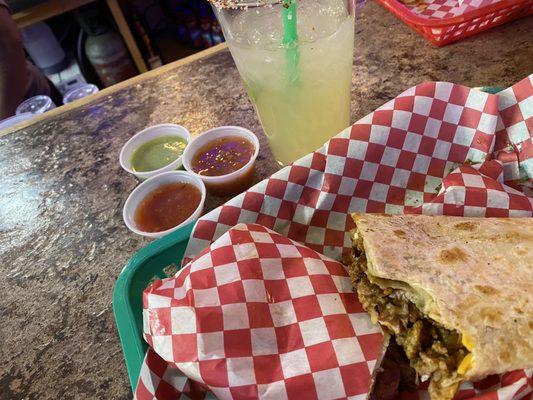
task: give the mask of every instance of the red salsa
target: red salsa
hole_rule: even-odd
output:
[[[135,213],[135,222],[139,229],[145,232],[160,232],[175,227],[191,216],[197,208],[201,200],[201,193],[199,189],[193,185],[186,183],[179,182],[161,186],[147,195],[139,205]]]
[[[232,173],[240,169],[248,163],[253,156],[255,149],[254,145],[250,141],[238,136],[230,136],[215,139],[204,145],[195,155],[192,160],[191,164],[192,170],[200,175],[209,176],[220,176]]]

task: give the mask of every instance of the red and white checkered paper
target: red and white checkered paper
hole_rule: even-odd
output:
[[[336,260],[350,249],[349,231],[354,227],[349,213],[358,212],[405,213],[511,217],[533,216],[532,184],[533,180],[533,74],[497,95],[445,82],[429,82],[410,88],[333,138],[317,151],[302,158],[202,217],[193,231],[186,254],[188,260],[238,223],[259,223]]]
[[[367,392],[371,374],[383,337],[360,305],[344,266],[300,244],[257,224],[240,224],[227,232],[173,278],[157,282],[145,292],[145,338],[153,349],[168,363],[196,382],[201,383],[220,399],[262,398],[281,399],[359,397]],[[156,399],[168,399],[176,397],[159,397],[157,392]]]
[[[531,194],[533,175],[533,75],[497,95],[492,95],[452,83],[430,82],[410,88],[326,143],[324,147],[278,172],[200,219],[193,230],[186,254],[189,260],[199,253],[199,258],[178,274],[172,285],[191,286],[190,267],[216,250],[219,238],[224,241],[229,229],[240,223],[257,223],[296,241],[290,245],[300,249],[300,243],[335,260],[350,249],[349,230],[353,228],[350,212],[414,213],[477,216],[533,216],[533,201]],[[139,400],[151,399],[204,398],[207,387],[221,398],[245,398],[242,388],[251,397],[284,398],[293,398],[287,390],[287,376],[273,373],[267,383],[255,375],[256,368],[250,370],[250,355],[242,356],[248,361],[229,367],[227,361],[211,360],[211,370],[225,368],[245,380],[210,382],[192,365],[200,361],[176,361],[194,347],[186,341],[154,343],[154,337],[171,335],[172,319],[161,317],[159,326],[166,334],[146,336],[159,355],[151,349],[147,354],[136,395]],[[480,383],[463,383],[457,398],[495,400],[529,398],[532,391],[531,370],[527,370],[488,378]],[[166,295],[157,296],[151,292],[163,289],[157,284],[147,294],[162,301],[159,306],[148,305],[149,313],[160,307],[168,312],[186,296],[182,289],[167,288]],[[346,394],[312,393],[319,398],[364,398],[366,393],[350,394],[344,382],[331,390],[344,390]],[[356,338],[362,353],[375,351],[376,345],[361,344],[360,334],[355,327]],[[427,398],[427,393],[422,389],[412,395],[405,395],[406,399]],[[216,279],[210,278],[202,283],[219,289]],[[326,362],[324,371],[341,369]],[[272,389],[260,392],[259,386],[273,384]],[[314,376],[308,383],[313,391],[317,386]],[[235,314],[237,322],[240,315],[268,315],[268,313]],[[318,338],[330,331],[315,329]],[[147,326],[158,327],[146,316]],[[231,263],[242,268],[239,257]],[[359,377],[368,385],[367,373]],[[195,382],[183,377],[176,366]],[[364,362],[372,364],[373,357],[366,357]],[[200,321],[210,321],[209,315],[198,319]],[[360,307],[354,297],[352,307]],[[287,279],[281,279],[281,285],[288,285]],[[236,250],[227,254],[243,254]],[[273,344],[266,339],[265,346]]]
[[[471,11],[501,2],[503,0],[424,0],[423,3],[413,4],[405,4],[406,7],[414,14],[423,18],[430,19],[445,19],[459,16]],[[462,28],[461,24],[458,28]],[[466,26],[467,22],[463,25]]]
[[[502,2],[504,0],[424,0],[423,2],[416,4],[404,4],[412,13],[420,17],[428,19],[447,19],[463,15],[469,12]],[[459,29],[469,25],[469,21],[458,25]],[[513,7],[513,9],[520,8],[523,4],[518,4]],[[489,21],[481,24],[482,26]],[[498,15],[494,14],[495,18]]]

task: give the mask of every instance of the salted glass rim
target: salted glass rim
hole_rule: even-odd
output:
[[[285,0],[209,0],[212,5],[220,9],[229,9],[253,7],[259,7],[278,4]]]

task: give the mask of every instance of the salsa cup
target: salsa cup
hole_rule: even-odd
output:
[[[222,196],[227,196],[237,194],[248,188],[253,180],[253,176],[256,159],[260,148],[259,141],[255,134],[249,130],[238,126],[222,126],[207,131],[201,134],[192,141],[186,148],[182,157],[184,167],[189,173],[202,180],[211,194]],[[192,161],[194,157],[201,148],[210,142],[225,137],[242,137],[251,143],[254,147],[254,153],[248,162],[241,168],[231,173],[217,176],[209,176],[201,175],[195,172],[192,166]]]
[[[121,167],[126,171],[134,175],[140,180],[144,180],[164,172],[171,171],[178,169],[182,166],[182,162],[183,154],[174,161],[161,168],[155,170],[142,172],[134,170],[131,163],[131,158],[134,152],[141,146],[149,141],[159,137],[172,136],[176,136],[181,138],[187,142],[187,148],[191,140],[191,136],[188,130],[181,125],[173,124],[159,124],[143,129],[127,141],[121,150],[119,158]]]
[[[195,222],[201,215],[203,211],[206,195],[206,189],[204,183],[197,177],[185,171],[168,171],[152,177],[143,182],[132,191],[125,203],[123,209],[123,219],[127,227],[134,233],[148,237],[155,238],[159,238]],[[172,183],[188,183],[198,188],[201,194],[201,198],[197,208],[186,220],[172,228],[163,231],[155,232],[147,232],[140,229],[135,222],[135,214],[137,209],[145,198],[149,194],[160,187]]]

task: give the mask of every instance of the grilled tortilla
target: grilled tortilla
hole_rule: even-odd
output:
[[[375,323],[379,322],[386,331],[395,336],[396,341],[404,350],[411,365],[423,380],[430,380],[429,391],[432,399],[452,399],[462,380],[476,380],[495,373],[533,367],[533,218],[468,218],[440,216],[353,214],[356,227],[352,234],[353,250],[349,271],[360,301]]]

